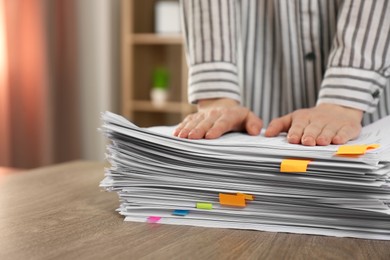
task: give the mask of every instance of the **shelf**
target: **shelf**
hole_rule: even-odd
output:
[[[133,46],[133,55],[131,61],[136,66],[133,66],[133,77],[131,82],[134,86],[133,91],[133,95],[131,99],[136,101],[141,100],[150,100],[150,91],[153,84],[153,71],[157,68],[162,67],[166,68],[169,73],[169,88],[168,92],[169,96],[169,101],[174,102],[179,102],[183,100],[183,97],[186,92],[183,88],[183,78],[182,74],[183,59],[180,45],[166,45],[137,45]]]
[[[127,38],[127,42],[131,44],[137,44],[139,45],[144,44],[148,45],[161,44],[170,44],[179,45],[183,43],[183,40],[181,34],[163,35],[151,33],[136,33],[138,34],[128,35]]]
[[[168,125],[176,125],[180,123],[182,119],[181,114],[173,113],[162,113],[143,111],[133,111],[133,117],[134,121],[133,121],[137,126],[142,127],[162,126],[163,125],[167,126]]]
[[[122,81],[122,114],[138,126],[169,125],[178,124],[190,113],[195,112],[195,106],[188,104],[187,99],[188,69],[186,63],[186,57],[183,50],[184,40],[181,33],[171,34],[163,34],[155,33],[154,28],[154,15],[156,0],[122,0],[121,45],[121,57],[122,65],[121,69]],[[169,85],[168,102],[160,107],[154,106],[150,99],[150,92],[153,85],[153,76],[155,68],[165,67],[169,73]]]

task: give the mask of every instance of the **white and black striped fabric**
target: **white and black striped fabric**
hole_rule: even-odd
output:
[[[355,108],[365,111],[364,125],[390,114],[390,1],[386,0],[240,0],[181,0],[181,6],[189,69],[189,102],[194,103],[201,99],[226,97],[237,100],[252,110],[263,119],[266,124],[272,119],[300,108],[312,107],[317,103],[332,103]]]

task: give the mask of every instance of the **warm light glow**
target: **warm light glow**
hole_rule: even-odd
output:
[[[2,91],[5,96],[0,97],[0,107],[5,107],[8,111],[0,112],[0,126],[10,138],[6,139],[0,134],[0,142],[9,140],[8,147],[2,150],[8,155],[13,167],[30,168],[41,165],[50,160],[51,152],[45,152],[50,150],[50,130],[47,124],[51,118],[49,104],[50,91],[48,87],[49,77],[48,73],[46,40],[45,27],[45,1],[39,0],[0,0],[2,13],[3,27],[7,44],[5,52],[7,53],[5,86]],[[2,101],[6,101],[7,105],[3,106]]]
[[[5,15],[4,0],[0,0],[0,81],[1,91],[4,89],[6,81],[6,77],[7,69],[6,65],[7,59],[6,36],[5,23]]]
[[[8,102],[8,85],[7,87],[8,68],[7,45],[5,19],[5,4],[4,0],[0,0],[0,165],[9,165],[9,137],[9,122],[8,109],[9,111]]]

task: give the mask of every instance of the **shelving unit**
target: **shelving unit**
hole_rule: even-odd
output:
[[[122,114],[137,125],[144,127],[156,125],[170,125],[179,123],[185,116],[194,111],[194,107],[188,104],[187,97],[187,67],[183,47],[183,39],[181,34],[172,35],[158,34],[154,33],[154,10],[155,0],[122,0],[122,52],[121,56],[122,60]],[[152,74],[154,69],[159,66],[163,66],[169,70],[170,77],[169,100],[163,106],[155,107],[150,99],[150,91],[152,88]]]

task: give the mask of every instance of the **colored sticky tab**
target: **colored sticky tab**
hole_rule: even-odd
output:
[[[196,208],[201,209],[205,209],[210,210],[212,209],[212,205],[211,203],[197,202],[196,204]]]
[[[280,172],[306,172],[307,170],[308,165],[310,161],[311,160],[299,159],[286,159],[282,161],[280,167]]]
[[[172,214],[175,215],[181,216],[185,216],[189,214],[189,210],[174,210]]]
[[[226,194],[220,193],[219,196],[219,201],[221,205],[231,206],[244,207],[246,206],[245,196],[239,195]]]
[[[365,154],[367,150],[379,148],[378,147],[381,145],[377,144],[372,144],[368,145],[344,145],[339,147],[336,153],[338,155],[361,155]]]
[[[254,200],[254,196],[252,195],[240,193],[237,193],[238,196],[244,196],[245,200],[249,200],[253,201]]]
[[[150,223],[157,223],[161,218],[162,217],[156,216],[150,216],[147,218],[147,222]]]

